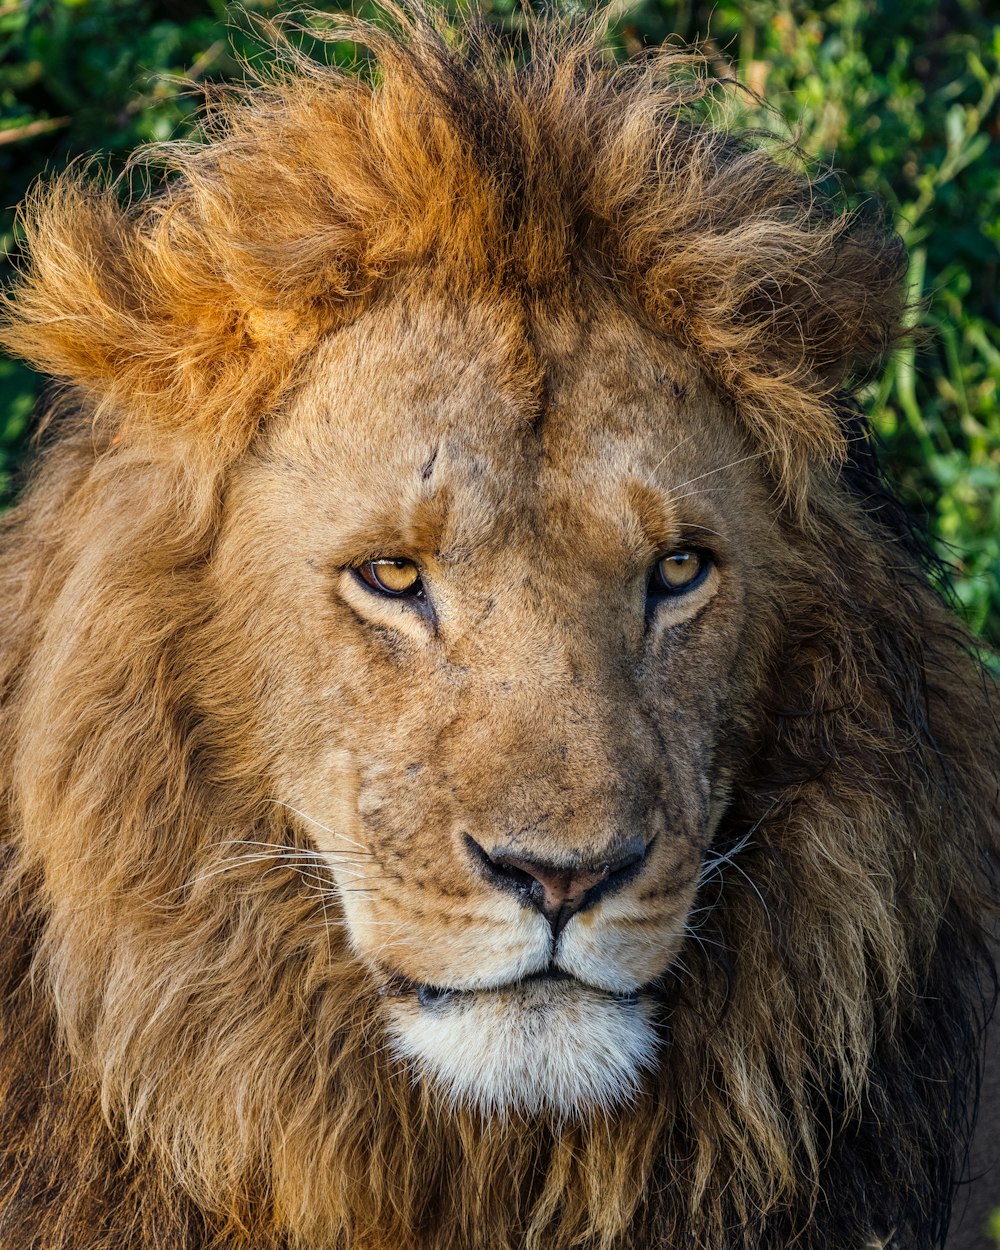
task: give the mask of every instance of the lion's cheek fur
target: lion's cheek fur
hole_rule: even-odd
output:
[[[353,886],[348,875],[339,893],[346,901],[344,912],[354,950],[384,976],[401,976],[413,982],[464,989],[494,986],[542,971],[550,959],[550,940],[541,917],[517,905],[513,900],[484,897],[474,912],[459,903],[452,917],[443,923],[434,913],[439,905],[440,892],[407,882],[396,894],[356,903],[350,896]]]

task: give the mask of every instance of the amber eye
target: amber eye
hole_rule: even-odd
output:
[[[368,561],[356,568],[356,573],[370,589],[391,597],[416,597],[422,595],[423,589],[419,571],[413,561],[403,558],[381,558]]]
[[[661,558],[654,567],[651,573],[648,588],[648,596],[655,599],[678,595],[692,589],[702,581],[707,573],[711,563],[708,553],[694,549],[678,549]]]

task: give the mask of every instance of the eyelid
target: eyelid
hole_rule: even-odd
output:
[[[678,526],[675,539],[671,544],[669,550],[663,552],[658,558],[678,549],[692,549],[707,553],[715,561],[720,560],[720,550],[724,545],[723,535],[708,526],[682,523]]]

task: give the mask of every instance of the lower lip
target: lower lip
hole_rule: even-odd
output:
[[[510,992],[526,986],[547,982],[564,982],[577,980],[571,974],[558,970],[530,975],[518,981],[487,989],[475,990],[460,990],[437,987],[425,984],[416,985],[410,984],[409,991],[416,994],[417,999],[421,1006],[429,1011],[438,1008],[449,1002],[466,995]],[[638,1001],[638,991],[619,993],[607,992],[609,997],[624,1005],[631,1005]]]

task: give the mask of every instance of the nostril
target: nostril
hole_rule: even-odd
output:
[[[509,881],[518,886],[529,888],[536,880],[529,872],[512,864],[490,858],[490,871],[499,878]]]
[[[501,851],[491,854],[469,835],[465,833],[464,841],[473,859],[485,877],[493,884],[501,888],[513,889],[527,896],[537,884],[537,878],[510,858],[505,857]]]

